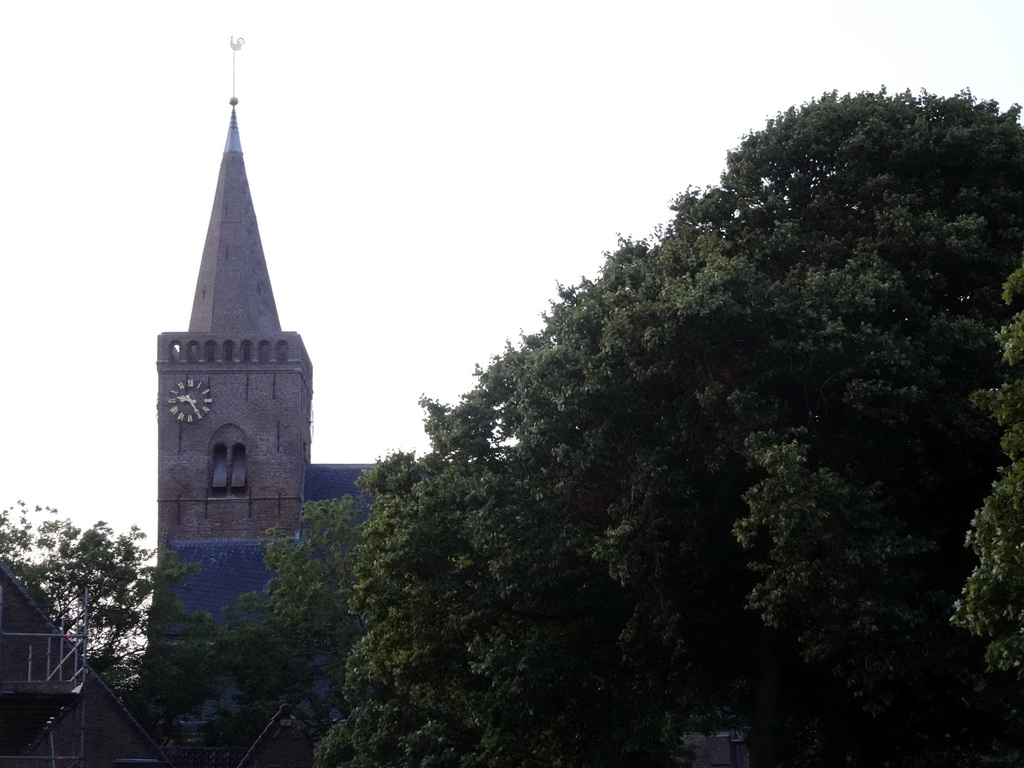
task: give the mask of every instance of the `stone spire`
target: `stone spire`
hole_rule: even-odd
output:
[[[245,170],[235,110],[236,99],[232,98],[231,118],[198,278],[191,317],[189,331],[222,335],[238,335],[279,333],[281,329]]]

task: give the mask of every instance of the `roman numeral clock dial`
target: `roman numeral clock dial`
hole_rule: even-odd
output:
[[[169,412],[178,422],[191,423],[199,421],[210,411],[213,401],[209,388],[200,379],[188,378],[172,387],[167,401]]]

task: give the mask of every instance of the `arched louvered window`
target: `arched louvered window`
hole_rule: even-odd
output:
[[[227,448],[223,443],[217,443],[213,449],[211,479],[212,495],[226,495],[228,484],[228,471]]]
[[[246,485],[246,450],[243,444],[237,443],[232,446],[231,459],[231,474],[230,479],[231,491],[233,494],[240,495],[244,493]]]
[[[211,496],[244,495],[246,491],[247,481],[247,473],[246,450],[244,444],[240,443],[233,444],[230,449],[223,443],[215,443],[212,450],[211,475]]]

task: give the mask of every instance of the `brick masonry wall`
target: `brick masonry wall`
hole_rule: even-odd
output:
[[[172,540],[259,539],[269,527],[281,526],[289,530],[298,530],[304,468],[309,461],[311,437],[311,367],[299,334],[285,333],[268,341],[269,359],[260,363],[257,340],[253,342],[251,361],[239,361],[241,340],[235,341],[231,360],[223,360],[225,341],[166,332],[158,340],[158,545],[164,547]],[[244,492],[215,490],[211,486],[214,445],[221,443],[229,449],[237,442],[246,447],[246,485]],[[203,382],[213,400],[209,414],[191,423],[177,419],[168,400],[172,388],[189,379]],[[286,359],[277,360],[277,344],[287,344]],[[190,341],[194,341],[194,354],[204,359],[186,359]],[[207,361],[206,344],[211,342],[218,352]],[[177,360],[171,350],[176,342],[180,351]]]
[[[129,718],[121,703],[92,675],[87,681],[83,692],[76,705],[66,711],[51,729],[49,734],[41,740],[31,754],[38,757],[83,756],[82,768],[110,768],[115,760],[140,759],[155,760],[163,757],[137,724]],[[84,732],[82,719],[84,713]]]
[[[0,687],[3,683],[22,682],[31,679],[45,679],[46,638],[35,638],[2,636],[0,640]],[[27,605],[20,590],[0,577],[0,630],[4,633],[47,633],[51,631],[49,624]],[[31,669],[29,664],[30,648],[33,661]]]

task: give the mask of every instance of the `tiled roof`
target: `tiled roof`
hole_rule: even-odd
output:
[[[263,591],[272,577],[264,562],[264,549],[257,540],[208,540],[204,541],[170,541],[169,548],[177,553],[181,563],[199,563],[199,569],[188,577],[177,591],[186,609],[190,611],[203,610],[219,622],[225,621],[223,609],[236,603],[238,596],[245,593]],[[351,495],[356,498],[362,509],[360,519],[364,519],[369,509],[368,499],[355,481],[372,464],[312,464],[306,466],[304,480],[304,501],[319,501]]]
[[[224,622],[223,609],[235,603],[239,595],[250,592],[260,592],[264,590],[272,575],[265,565],[263,547],[255,541],[211,540],[194,542],[190,541],[170,542],[169,548],[177,553],[182,563],[199,563],[201,568],[186,578],[178,593],[187,611],[202,610],[207,612],[219,622]]]
[[[191,333],[212,333],[218,335],[241,333],[279,335],[281,328],[240,146],[236,115],[233,107],[227,144],[222,160],[205,244],[201,260],[189,327]]]
[[[373,464],[308,464],[305,469],[303,497],[303,501],[318,501],[342,497],[349,494],[358,500],[363,495],[363,491],[355,482]]]

